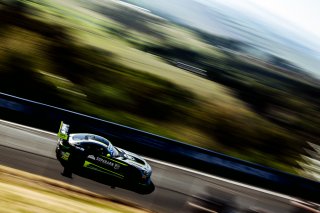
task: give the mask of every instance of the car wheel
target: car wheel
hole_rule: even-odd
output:
[[[69,178],[72,178],[72,172],[71,168],[67,167],[64,167],[64,169],[62,173],[60,174],[62,175]]]

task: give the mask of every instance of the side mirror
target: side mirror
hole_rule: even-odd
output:
[[[107,156],[108,158],[112,156],[108,153]]]

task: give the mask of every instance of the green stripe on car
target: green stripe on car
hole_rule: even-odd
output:
[[[120,174],[104,168],[92,163],[88,161],[85,161],[83,167],[87,168],[101,172],[110,174],[122,179],[124,176]]]

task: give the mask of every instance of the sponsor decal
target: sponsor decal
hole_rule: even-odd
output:
[[[95,155],[89,155],[87,158],[89,159],[96,160],[94,156]]]
[[[109,166],[114,167],[115,163],[109,161],[101,158],[99,157],[97,157],[96,160],[97,161],[104,164]]]
[[[115,170],[117,170],[121,167],[120,166],[119,164],[115,164],[114,167]]]
[[[61,155],[62,153],[61,159],[66,160],[66,162],[69,158],[70,154],[69,152],[62,152]]]
[[[106,173],[113,176],[118,178],[123,179],[124,176],[119,173],[117,173],[107,169],[94,164],[87,161],[85,161],[83,167],[87,167],[86,168],[94,170],[99,172]]]
[[[75,147],[77,150],[84,151],[84,148],[78,147],[77,146]]]

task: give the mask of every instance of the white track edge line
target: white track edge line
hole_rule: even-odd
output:
[[[40,129],[27,126],[12,122],[4,120],[1,120],[0,118],[0,124],[2,123],[6,123],[12,125],[12,126],[16,126],[21,127],[25,129],[29,129],[30,130],[39,132],[51,135],[58,135],[51,132],[43,130]]]
[[[218,212],[211,210],[202,206],[196,204],[188,201],[187,203],[189,203],[187,204],[193,207],[207,212],[214,213],[218,213]]]

